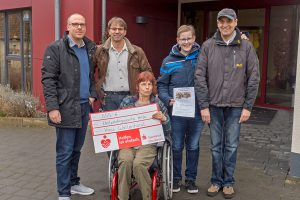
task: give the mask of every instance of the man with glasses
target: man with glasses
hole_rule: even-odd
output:
[[[135,81],[138,74],[143,71],[152,71],[151,67],[143,50],[139,47],[130,43],[130,41],[126,38],[127,26],[126,22],[121,17],[114,17],[108,21],[108,31],[109,37],[104,44],[99,45],[97,48],[94,59],[98,67],[98,71],[99,79],[97,83],[97,91],[100,97],[101,106],[104,111],[118,109],[124,97],[130,94],[135,94],[136,90],[134,81]]]
[[[175,102],[173,95],[173,89],[177,88],[194,87],[194,72],[196,67],[198,55],[200,51],[200,45],[195,42],[196,37],[194,27],[190,25],[181,25],[177,31],[177,44],[173,46],[168,56],[163,61],[160,71],[160,75],[158,79],[158,83],[159,97],[171,111]],[[198,193],[198,188],[195,183],[197,176],[197,171],[199,155],[199,141],[204,124],[200,117],[199,109],[195,101],[195,114],[193,117],[177,116],[171,115],[172,135],[173,167],[173,192],[179,192],[181,188],[182,174],[182,157],[184,146],[186,147],[186,158],[185,181],[185,186],[188,193]]]
[[[241,124],[249,119],[253,105],[255,101],[258,89],[260,79],[259,74],[259,64],[257,56],[252,44],[247,40],[241,40],[241,35],[237,25],[237,17],[235,11],[231,9],[225,8],[218,13],[217,18],[217,25],[218,29],[214,36],[203,43],[200,55],[199,53],[197,68],[195,74],[195,88],[203,122],[209,123],[211,140],[212,164],[212,168],[211,185],[207,192],[207,196],[215,196],[223,187],[223,194],[226,199],[232,198],[235,194],[233,187],[234,183],[234,171],[235,171]]]
[[[84,143],[89,118],[89,114],[92,108],[93,103],[97,96],[94,80],[94,66],[92,60],[95,48],[95,44],[85,36],[86,30],[86,25],[85,18],[79,14],[72,14],[67,21],[67,30],[63,38],[51,44],[46,48],[43,61],[42,72],[42,82],[43,86],[47,112],[48,112],[49,125],[56,127],[56,163],[58,199],[61,200],[70,200],[71,194],[92,195],[94,190],[81,184],[78,175],[78,165],[82,147]]]

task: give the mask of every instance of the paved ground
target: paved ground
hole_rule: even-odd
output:
[[[278,111],[271,124],[267,126],[261,125],[253,125],[245,124],[242,129],[241,144],[239,149],[237,169],[236,170],[236,188],[237,194],[234,199],[239,200],[300,200],[300,182],[286,180],[289,169],[288,161],[290,152],[292,121],[292,113],[285,111]],[[24,128],[0,127],[0,200],[53,200],[57,199],[56,186],[54,151],[55,147],[55,136],[53,128]],[[80,173],[83,183],[94,188],[97,192],[92,196],[86,197],[74,196],[71,199],[76,200],[90,199],[89,200],[109,199],[107,180],[107,154],[95,154],[90,134],[88,134],[82,155],[80,166]],[[174,195],[174,200],[182,200],[195,199],[208,200],[210,199],[219,200],[223,199],[221,193],[214,198],[207,197],[205,192],[209,184],[209,178],[211,170],[211,160],[209,148],[209,134],[207,126],[201,139],[201,152],[197,183],[200,188],[199,194],[193,195],[188,194],[184,189],[179,193]]]

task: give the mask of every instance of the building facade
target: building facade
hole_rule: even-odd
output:
[[[41,102],[44,103],[41,81],[41,68],[44,51],[47,45],[55,39],[55,34],[58,29],[58,35],[62,36],[66,28],[67,17],[73,13],[80,13],[86,17],[87,27],[87,36],[99,44],[104,35],[102,30],[106,24],[102,25],[103,8],[107,20],[114,16],[121,16],[128,24],[127,35],[131,42],[142,47],[145,51],[156,76],[159,74],[159,69],[163,58],[168,54],[171,47],[176,41],[176,28],[181,24],[193,24],[196,29],[197,42],[200,44],[216,31],[216,17],[219,10],[225,7],[229,7],[235,9],[238,15],[238,27],[243,31],[249,33],[249,38],[253,44],[260,60],[261,82],[256,105],[267,107],[294,110],[294,119],[291,166],[293,175],[300,177],[300,90],[300,69],[299,42],[299,26],[300,0],[254,0],[250,1],[228,0],[153,0],[149,1],[131,0],[113,0],[105,1],[105,8],[102,7],[104,0],[8,0],[0,0],[0,83],[10,85],[14,90],[30,93],[40,98]],[[55,5],[58,1],[60,9],[56,15]]]
[[[181,24],[189,23],[195,26],[198,38],[197,40],[200,44],[214,33],[217,29],[216,22],[216,17],[219,10],[225,7],[229,7],[236,10],[238,17],[238,26],[242,32],[249,32],[249,38],[257,52],[260,61],[261,81],[256,105],[267,107],[289,109],[293,108],[294,104],[294,93],[296,78],[297,55],[298,45],[299,22],[300,0],[270,0],[268,1],[254,0],[250,3],[246,1],[231,0],[215,1],[195,1],[188,3],[189,1],[182,0],[180,6],[181,11],[179,19]]]
[[[195,26],[197,38],[197,42],[201,43],[211,36],[217,30],[216,21],[218,11],[226,7],[232,8],[237,12],[239,30],[249,33],[249,38],[256,50],[260,63],[261,80],[257,99],[256,100],[256,105],[265,107],[294,110],[292,139],[290,163],[290,176],[300,177],[300,80],[300,45],[299,41],[300,7],[300,0],[254,0],[250,1],[228,0],[178,0],[178,24],[191,24]]]
[[[83,1],[79,0],[9,0],[0,0],[0,84],[8,85],[15,90],[30,93],[38,97],[44,102],[42,91],[41,78],[41,68],[44,51],[47,45],[55,40],[56,22],[55,18],[59,17],[59,34],[61,37],[66,29],[66,24],[68,16],[73,13],[79,13],[85,16],[87,24],[87,36],[97,43],[101,43],[102,31],[102,0],[87,0]],[[158,75],[160,66],[163,58],[167,55],[171,46],[175,41],[176,36],[177,12],[177,2],[170,0],[143,2],[136,0],[118,1],[120,0],[109,0],[106,4],[106,19],[108,20],[114,16],[119,16],[125,19],[128,24],[127,36],[131,42],[143,48],[153,68],[156,75]],[[55,3],[59,2],[59,12],[57,17],[55,14]]]

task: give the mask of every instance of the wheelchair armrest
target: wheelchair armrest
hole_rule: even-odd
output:
[[[170,135],[165,135],[165,142],[168,142],[171,146],[172,144],[172,139]]]
[[[160,141],[162,142],[159,142],[155,145],[158,147],[163,147],[164,143],[164,141]]]

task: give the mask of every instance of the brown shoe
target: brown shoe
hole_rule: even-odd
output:
[[[211,197],[213,197],[217,195],[220,189],[220,186],[212,184],[208,189],[207,191],[207,195]]]
[[[226,186],[224,187],[223,188],[223,195],[225,199],[230,199],[234,197],[235,196],[235,192],[232,186]]]

